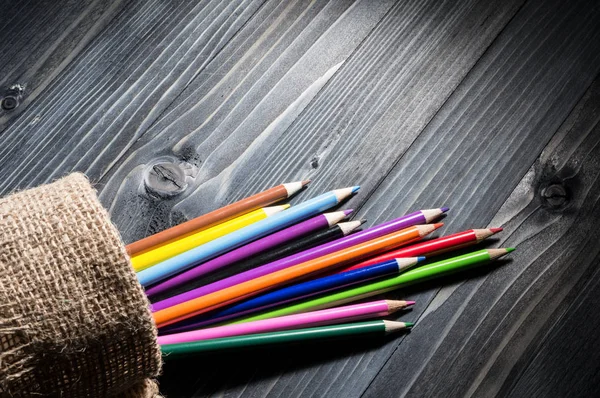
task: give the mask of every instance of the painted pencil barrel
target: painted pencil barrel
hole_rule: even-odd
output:
[[[396,259],[371,266],[339,274],[332,275],[300,283],[279,289],[244,301],[213,313],[205,317],[183,325],[175,325],[166,329],[166,333],[174,333],[192,330],[212,324],[222,322],[268,309],[273,307],[308,298],[320,294],[324,294],[339,289],[397,273],[400,271]]]
[[[135,271],[138,272],[148,268],[160,262],[218,238],[252,224],[268,217],[271,213],[262,208],[204,230],[185,236],[180,239],[157,247],[151,250],[143,252],[131,257],[131,263]],[[287,207],[280,206],[278,210],[283,210]]]
[[[223,338],[211,340],[205,340],[193,342],[168,345],[161,346],[162,353],[166,356],[173,356],[195,354],[204,352],[228,350],[246,347],[253,347],[319,339],[338,338],[358,335],[371,334],[385,335],[386,331],[386,326],[384,321],[376,320],[378,321],[370,321],[293,330]]]
[[[209,260],[226,252],[237,248],[253,240],[258,239],[264,236],[322,212],[336,205],[342,200],[358,190],[358,186],[329,192],[311,199],[283,212],[279,213],[209,242],[203,245],[187,251],[164,261],[138,273],[137,277],[142,286],[156,283],[177,273],[188,269],[196,264]]]
[[[410,285],[415,283],[432,279],[469,269],[475,266],[483,264],[491,259],[489,251],[484,249],[449,259],[440,261],[422,266],[406,272],[395,277],[335,293],[282,308],[242,319],[231,323],[234,324],[259,320],[330,307],[362,299]]]
[[[329,254],[396,232],[438,217],[444,213],[448,208],[434,209],[421,210],[373,227],[357,233],[316,247],[273,262],[238,274],[192,290],[173,297],[170,303],[187,301],[255,279]]]
[[[204,272],[217,270],[235,263],[237,269],[239,261],[253,261],[256,256],[260,256],[262,252],[273,253],[271,249],[295,239],[303,237],[312,233],[328,227],[332,223],[337,223],[349,214],[352,211],[341,211],[326,214],[322,214],[267,236],[231,251],[202,264],[202,268],[196,267],[184,272],[154,286],[146,290],[146,294],[151,297],[187,283],[200,277]]]
[[[340,266],[354,259],[359,259],[375,253],[389,250],[412,241],[434,231],[442,224],[427,224],[408,228],[343,250],[278,271],[210,294],[199,297],[153,313],[154,320],[160,328],[224,306],[267,291],[272,290],[285,283],[291,282],[302,277],[307,277],[318,272],[322,272],[334,266]]]
[[[304,313],[234,325],[220,326],[157,337],[159,345],[174,344],[234,336],[254,334],[284,330],[322,326],[339,323],[347,323],[369,318],[381,317],[391,314],[390,304],[385,299],[371,302],[351,305],[317,311]]]

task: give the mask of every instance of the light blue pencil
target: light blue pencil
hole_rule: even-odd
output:
[[[338,204],[343,200],[359,190],[359,186],[339,189],[328,192],[294,206],[289,209],[262,220],[173,257],[137,273],[138,281],[145,286],[156,283],[184,270],[188,269],[195,265],[209,260],[224,253],[305,219],[320,213]]]

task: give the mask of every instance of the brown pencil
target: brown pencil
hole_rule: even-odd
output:
[[[126,246],[127,251],[131,256],[174,240],[179,238],[187,234],[200,231],[229,220],[259,208],[264,207],[281,200],[288,198],[297,192],[311,181],[306,180],[301,182],[285,183],[213,211],[178,225],[132,243]]]

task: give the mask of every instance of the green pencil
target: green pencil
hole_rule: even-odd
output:
[[[415,283],[451,274],[460,271],[466,270],[498,258],[514,250],[514,247],[504,249],[485,249],[418,267],[394,277],[335,293],[327,295],[256,315],[244,318],[227,324],[235,324],[277,317],[292,314],[328,308],[380,294]]]
[[[382,335],[412,327],[413,323],[406,322],[396,322],[384,320],[370,321],[326,326],[249,335],[222,338],[175,344],[169,344],[161,346],[162,353],[167,357],[185,355],[212,351],[216,351],[275,344],[287,343],[308,340],[334,338],[366,334],[378,334]]]

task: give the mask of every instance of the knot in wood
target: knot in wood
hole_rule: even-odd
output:
[[[188,185],[185,179],[185,174],[183,169],[177,164],[170,162],[161,162],[155,164],[146,170],[144,177],[144,181],[147,192],[154,196],[157,196],[161,198],[169,198],[178,195],[186,189]]]
[[[22,96],[23,90],[24,88],[19,84],[11,86],[10,88],[4,90],[0,90],[0,108],[6,111],[10,111],[16,108],[20,103]]]
[[[541,194],[543,202],[552,208],[559,208],[564,206],[567,202],[568,198],[568,194],[566,188],[561,184],[555,183],[557,184],[552,184],[542,189]]]
[[[8,111],[13,109],[17,107],[18,103],[18,101],[16,97],[12,96],[7,96],[2,99],[1,104],[2,109]]]

